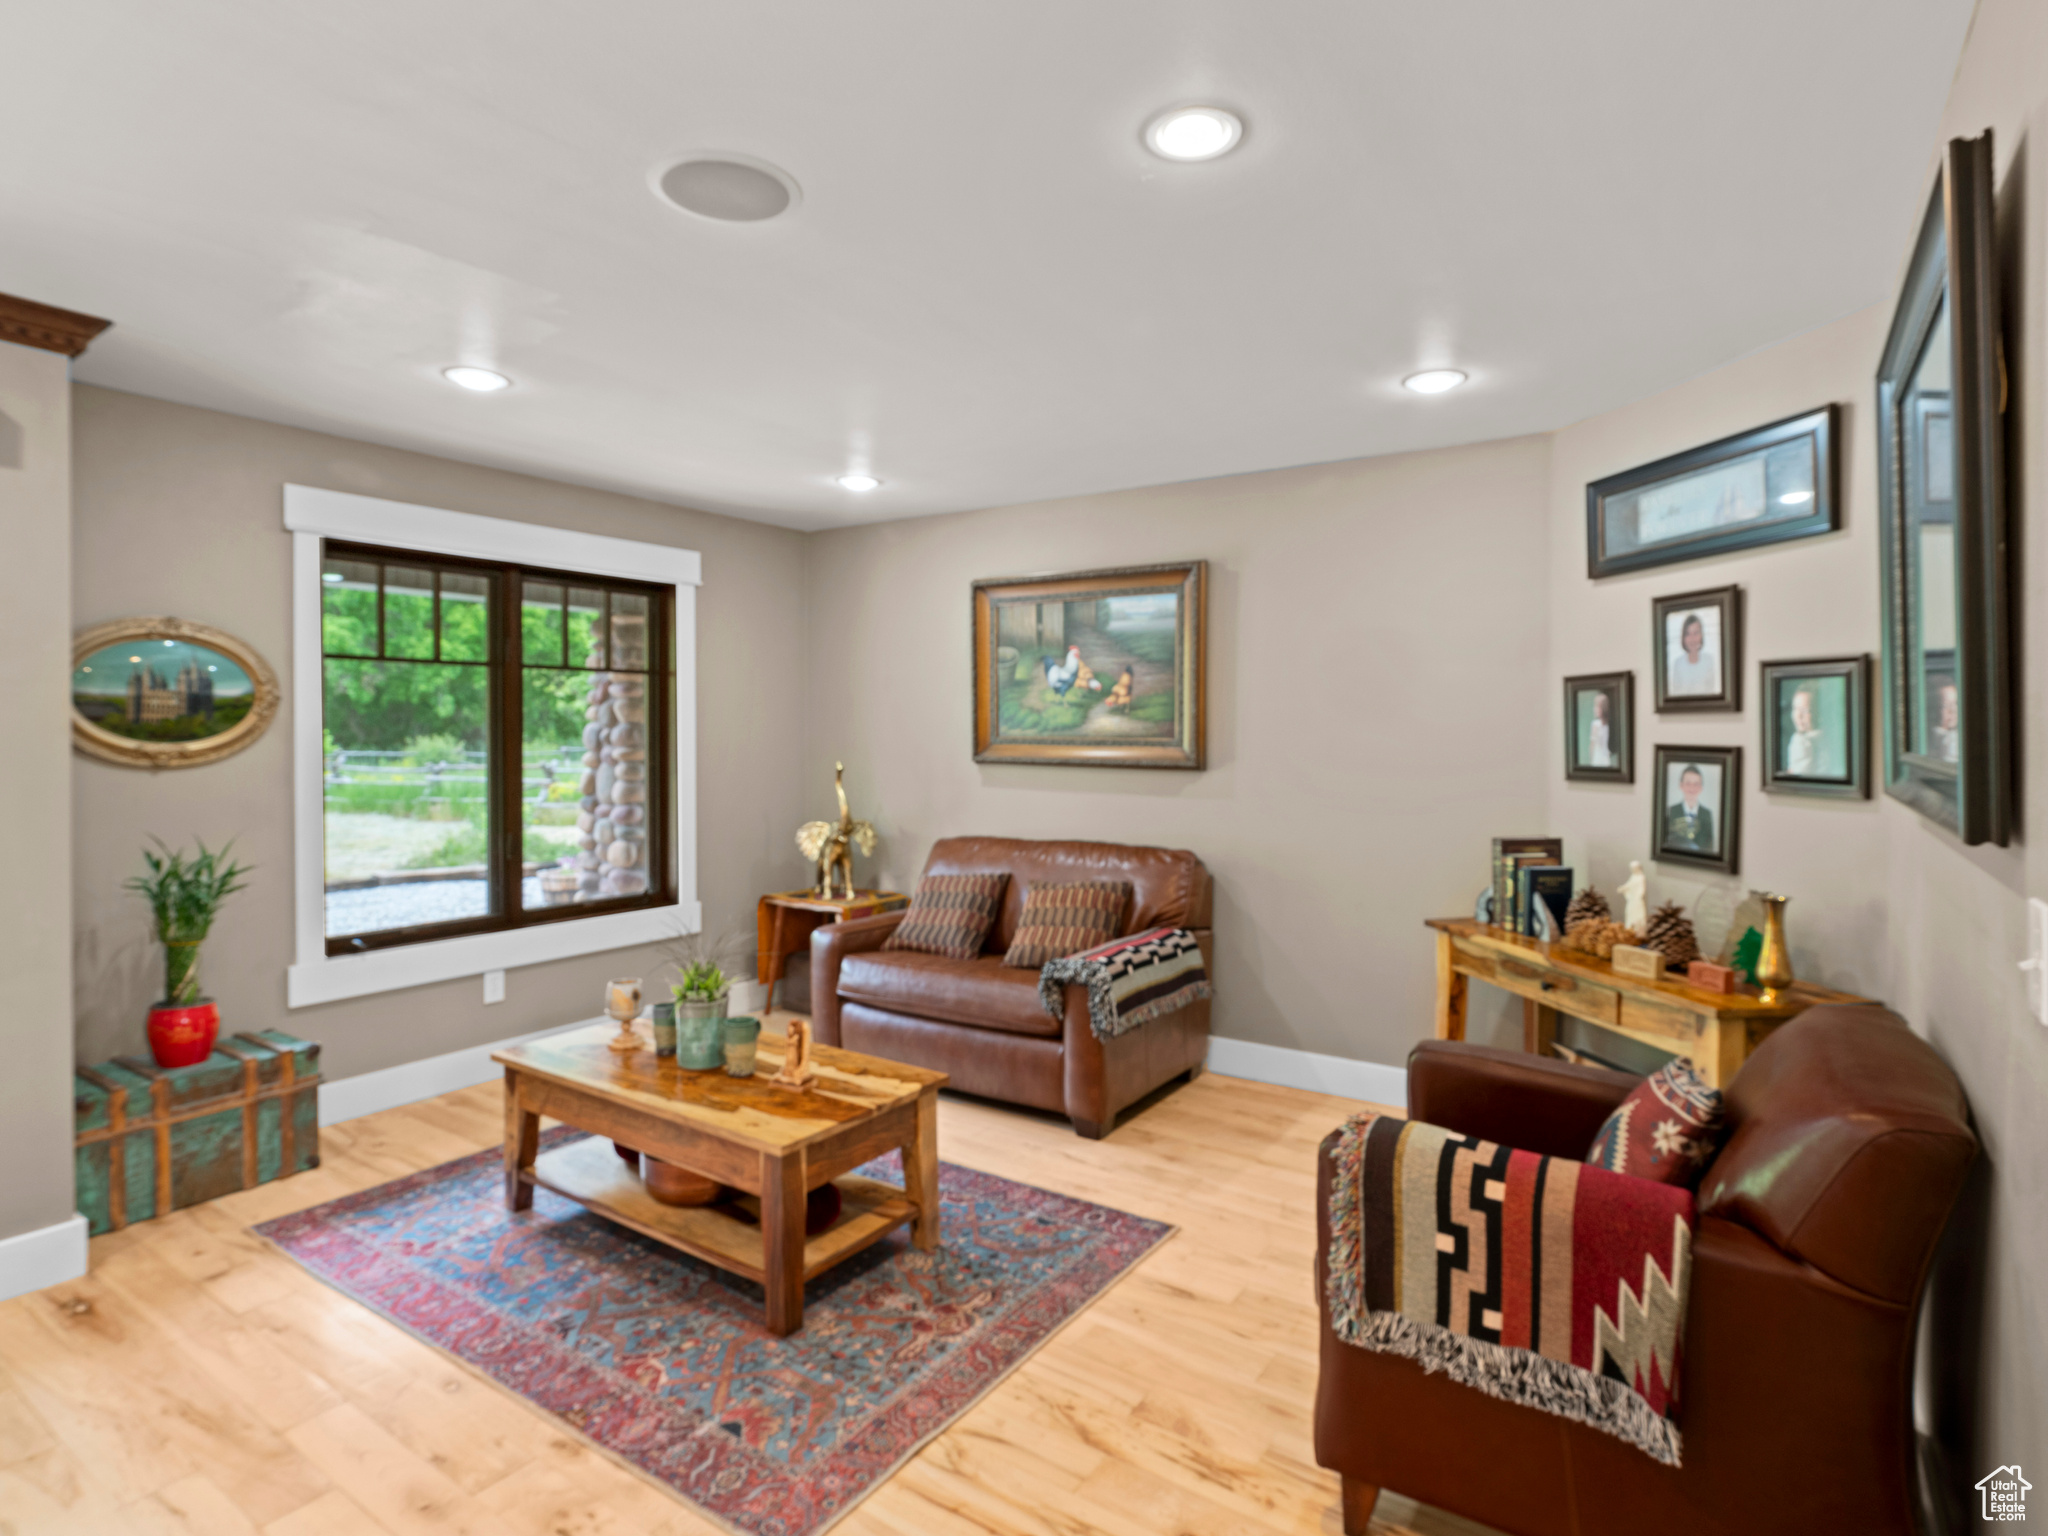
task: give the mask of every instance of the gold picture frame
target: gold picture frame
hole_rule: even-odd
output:
[[[972,584],[974,758],[983,763],[1202,769],[1205,756],[1206,700],[1206,561],[1189,562],[1028,578],[983,579]]]
[[[263,735],[277,715],[281,695],[275,672],[252,646],[218,629],[172,617],[136,617],[105,622],[80,632],[73,641],[73,739],[76,750],[105,762],[155,769],[192,767],[218,761],[245,749]],[[103,690],[82,704],[83,681],[98,656],[133,645],[137,649],[115,663],[131,669],[119,692],[143,707],[145,721],[154,712],[170,730],[189,715],[192,700],[204,696],[209,721],[214,695],[211,679],[199,675],[217,673],[221,663],[203,661],[203,655],[216,655],[248,681],[245,691],[237,680],[232,700],[238,706],[245,692],[248,702],[224,728],[184,739],[145,739],[102,726],[88,711],[117,696],[113,690]],[[176,688],[150,663],[154,658],[144,647],[171,651],[171,659],[184,661]],[[98,719],[110,719],[116,707],[126,719],[125,705],[109,705]],[[184,681],[185,668],[192,671],[194,682],[188,687]]]

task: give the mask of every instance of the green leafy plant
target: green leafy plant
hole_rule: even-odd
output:
[[[679,933],[662,947],[679,979],[670,989],[677,1003],[713,1001],[727,994],[732,983],[723,965],[737,960],[742,951],[743,936],[732,934],[717,936],[697,933]]]
[[[151,906],[157,937],[165,948],[166,979],[164,1005],[187,1006],[200,1000],[197,967],[199,949],[226,897],[241,889],[248,867],[230,861],[232,841],[216,852],[199,843],[195,855],[173,850],[157,839],[164,856],[143,850],[147,873],[126,881],[126,888],[140,894]]]
[[[716,963],[707,960],[693,963],[680,973],[680,980],[672,989],[677,1001],[712,1001],[725,994],[728,984],[724,972]]]

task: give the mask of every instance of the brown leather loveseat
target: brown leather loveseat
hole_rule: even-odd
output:
[[[1698,1224],[1683,1344],[1682,1467],[1667,1467],[1606,1433],[1483,1394],[1404,1358],[1345,1345],[1330,1328],[1325,1282],[1331,1142],[1321,1155],[1318,1292],[1325,1297],[1315,1431],[1317,1461],[1342,1474],[1343,1531],[1361,1536],[1381,1486],[1521,1536],[1780,1536],[1911,1536],[1916,1527],[1911,1399],[1917,1311],[1934,1251],[1977,1149],[1960,1085],[1932,1048],[1889,1011],[1873,1006],[1820,1006],[1781,1028],[1746,1062],[1725,1091],[1729,1137],[1698,1185]],[[1409,1058],[1409,1117],[1539,1154],[1582,1159],[1605,1117],[1638,1080],[1619,1073],[1460,1043],[1426,1041]]]
[[[934,844],[924,875],[1008,873],[1002,909],[981,953],[970,961],[880,947],[904,916],[901,912],[820,927],[812,935],[811,996],[817,1041],[945,1072],[960,1091],[1066,1114],[1079,1134],[1095,1140],[1109,1133],[1119,1112],[1178,1075],[1199,1073],[1206,1057],[1211,1004],[1199,1001],[1104,1042],[1092,1033],[1085,987],[1069,985],[1063,1021],[1055,1021],[1039,1002],[1037,970],[1004,966],[1028,884],[1120,880],[1133,887],[1124,934],[1170,925],[1195,931],[1214,980],[1210,879],[1200,859],[1190,852],[1104,843],[963,837]]]

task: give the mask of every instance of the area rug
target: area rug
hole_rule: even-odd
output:
[[[723,1526],[753,1536],[813,1536],[835,1522],[1170,1234],[1171,1226],[953,1164],[941,1164],[942,1247],[919,1253],[901,1230],[808,1285],[803,1329],[781,1340],[764,1329],[761,1289],[539,1190],[532,1211],[515,1217],[504,1211],[502,1155],[493,1149],[255,1227],[318,1277],[568,1423],[601,1448],[659,1480]],[[893,1153],[860,1170],[872,1177],[900,1178]],[[543,1143],[556,1146],[582,1133],[555,1127]]]

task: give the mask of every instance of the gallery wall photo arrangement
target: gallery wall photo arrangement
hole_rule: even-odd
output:
[[[1798,661],[1776,661],[1761,663],[1762,787],[1767,792],[1838,798],[1868,798],[1868,657],[1863,655]]]
[[[1741,789],[1741,748],[1659,744],[1654,753],[1652,856],[1658,862],[1686,864],[1730,874],[1738,873]]]
[[[976,762],[1201,769],[1205,750],[1206,561],[979,581],[972,585],[974,754]]]
[[[1566,779],[1585,782],[1633,783],[1634,777],[1634,727],[1633,672],[1622,672],[1566,677],[1564,687]]]
[[[1885,790],[1972,844],[2008,844],[2014,810],[2011,630],[2003,413],[2006,380],[2001,341],[1991,133],[1952,141],[1931,194],[1877,374]]]
[[[1840,408],[1831,404],[1603,478],[1587,486],[1587,574],[1594,579],[1831,532],[1840,526],[1836,456],[1840,437]]]
[[[172,768],[205,765],[244,750],[263,734],[277,713],[281,694],[274,671],[253,647],[221,630],[171,617],[139,617],[98,624],[79,633],[74,639],[73,738],[75,749],[101,760],[129,766]]]
[[[1653,598],[1652,606],[1655,707],[1658,713],[1701,712],[1735,712],[1741,710],[1742,646],[1741,588],[1732,586]]]

